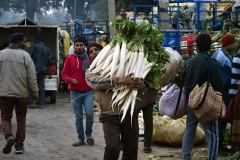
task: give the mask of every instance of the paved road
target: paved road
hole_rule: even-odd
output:
[[[57,103],[53,105],[49,103],[49,98],[46,98],[46,103],[47,103],[43,109],[39,108],[35,109],[28,109],[27,120],[27,129],[25,145],[25,153],[22,155],[15,155],[15,148],[9,155],[5,155],[0,151],[0,160],[102,160],[105,145],[103,137],[102,126],[98,119],[98,114],[95,115],[95,122],[93,128],[93,136],[95,140],[95,146],[90,146],[88,145],[76,147],[72,147],[71,143],[77,139],[77,135],[75,129],[74,117],[73,110],[70,103],[69,97],[64,92],[58,95]],[[146,160],[148,155],[155,155],[162,154],[171,153],[175,156],[167,158],[165,157],[161,158],[161,160],[181,160],[181,148],[179,147],[163,146],[156,144],[153,145],[153,152],[149,154],[143,153],[143,137],[140,137],[139,142],[139,153],[138,160]],[[201,159],[200,155],[206,155],[205,151],[197,151],[197,150],[206,148],[206,144],[198,146],[194,149],[198,155],[193,160]],[[0,150],[5,145],[5,141],[2,132],[0,132]],[[12,122],[14,134],[16,129],[15,115]]]

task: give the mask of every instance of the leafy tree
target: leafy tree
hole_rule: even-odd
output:
[[[85,17],[85,13],[84,6],[85,1],[84,0],[65,0],[64,3],[64,8],[65,6],[68,10],[68,13],[70,13],[74,19],[75,2],[76,1],[76,6],[75,19],[83,19],[84,21]]]
[[[108,0],[101,0],[97,2],[94,4],[90,5],[90,9],[94,11],[96,15],[95,19],[93,20],[99,20],[97,21],[103,20],[107,20],[109,19],[108,4]]]
[[[38,11],[41,12],[39,13],[45,12],[53,8],[59,8],[57,7],[62,6],[62,0],[40,0],[40,6],[39,4],[40,10],[40,11],[38,9],[38,0],[8,0],[7,3],[8,3],[10,8],[11,8],[17,13],[22,13],[26,12],[27,18],[27,19],[32,20],[34,20],[34,13],[38,13]]]

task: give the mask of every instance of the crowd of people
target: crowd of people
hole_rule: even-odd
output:
[[[79,146],[87,144],[93,145],[95,141],[92,135],[94,118],[94,98],[100,106],[99,120],[102,124],[105,142],[104,160],[117,160],[120,155],[120,151],[123,151],[122,159],[127,160],[137,160],[138,152],[138,142],[139,136],[138,115],[141,109],[143,113],[145,133],[144,134],[144,146],[143,151],[149,154],[152,150],[151,146],[153,129],[153,107],[156,100],[158,91],[150,87],[144,79],[140,78],[133,78],[131,73],[124,77],[112,77],[111,79],[100,77],[89,70],[91,64],[104,47],[100,44],[95,42],[88,44],[85,36],[76,35],[72,41],[72,45],[69,50],[69,55],[66,60],[61,75],[64,80],[69,83],[70,97],[75,117],[77,137],[76,141],[72,143],[72,146]],[[56,62],[51,60],[51,56],[49,48],[44,44],[45,40],[45,36],[40,34],[37,38],[37,43],[32,45],[29,53],[23,50],[26,45],[26,36],[21,33],[16,33],[12,35],[9,46],[2,50],[0,56],[0,98],[1,116],[3,132],[6,140],[6,144],[3,149],[3,153],[10,154],[13,145],[15,144],[16,154],[22,154],[24,151],[24,144],[26,128],[26,117],[29,95],[30,97],[31,107],[35,107],[38,97],[41,108],[44,104],[44,75],[46,75],[48,65]],[[209,52],[211,45],[211,37],[207,34],[199,34],[196,40],[197,54],[186,61],[185,77],[185,87],[188,101],[189,94],[197,84],[201,85],[208,80],[209,70],[210,72],[210,82],[214,89],[221,92],[226,107],[234,97],[238,94],[237,88],[240,83],[240,69],[239,52],[232,62],[232,54],[236,46],[236,40],[234,36],[230,35],[225,35],[222,39],[222,48],[210,57]],[[187,105],[187,117],[186,128],[183,140],[182,149],[183,160],[191,160],[191,151],[193,147],[197,124],[200,123],[204,129],[208,143],[208,156],[209,160],[216,160],[218,155],[225,155],[232,151],[223,144],[227,122],[220,118],[215,121],[207,122],[198,120],[193,110]],[[113,111],[110,107],[110,103],[113,93],[112,88],[119,85],[126,85],[132,89],[139,90],[132,119],[130,113],[127,113],[125,119],[121,122],[122,115],[117,110]],[[16,136],[13,136],[11,122],[14,107],[16,111],[17,123],[17,129]],[[86,117],[86,123],[85,128],[83,122],[83,107]],[[121,10],[121,15],[124,19],[126,15],[126,10]],[[235,138],[237,144],[240,146],[239,138]]]

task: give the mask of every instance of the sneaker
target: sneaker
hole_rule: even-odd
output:
[[[18,154],[23,154],[24,150],[24,147],[22,146],[17,146],[16,149],[15,153]]]
[[[12,147],[15,143],[15,140],[13,136],[9,136],[6,141],[6,144],[4,148],[3,149],[3,153],[5,154],[9,154],[11,152],[12,148]]]
[[[94,143],[94,139],[91,137],[86,136],[87,138],[87,142],[89,145],[93,145]]]
[[[221,156],[226,156],[227,154],[227,152],[222,150],[223,149],[218,148],[218,155]]]
[[[146,153],[150,153],[152,151],[151,147],[144,147],[143,151]]]
[[[77,141],[72,144],[72,146],[78,146],[85,145],[85,142],[84,142],[80,140]]]

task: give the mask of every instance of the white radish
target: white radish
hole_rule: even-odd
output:
[[[103,66],[102,69],[103,70],[105,70],[110,64],[112,62],[113,54],[110,54],[105,61]]]
[[[132,73],[133,73],[134,68],[136,64],[138,57],[138,52],[135,51],[134,54],[132,62],[129,70],[129,74]]]
[[[106,48],[104,52],[99,59],[97,63],[97,65],[98,65],[104,61],[108,55],[109,53],[110,55],[111,46],[109,45],[108,45],[103,48],[107,47]]]
[[[135,53],[130,51],[130,55],[131,53],[129,60],[126,65],[125,70],[124,76],[127,76],[129,74],[129,70],[133,60],[134,54]]]
[[[90,72],[94,73],[97,73],[101,71],[103,69],[101,69],[103,65],[104,64],[100,64],[100,65],[95,68],[95,69]]]
[[[147,63],[147,58],[144,58],[144,61],[142,67],[141,65],[141,70],[139,74],[139,77],[142,78],[141,75],[143,74],[145,67],[145,66]]]
[[[144,60],[144,53],[140,51],[138,54],[138,59],[136,65],[136,69],[134,77],[135,77],[139,78],[141,73],[141,67],[142,69],[141,65],[142,67]]]
[[[131,94],[130,93],[127,97],[126,95],[126,99],[121,109],[121,112],[123,109],[123,113],[121,121],[122,122],[126,115],[128,109],[130,105],[132,98]]]
[[[151,67],[147,69],[147,71],[146,69],[142,75],[143,80],[147,75],[151,69]]]
[[[107,48],[108,47],[104,47],[99,53],[93,61],[90,66],[89,70],[93,69],[95,67],[102,55],[105,51]]]
[[[117,44],[115,50],[113,54],[113,58],[111,67],[110,76],[111,81],[112,80],[114,72],[114,68],[115,69],[118,62],[120,50],[120,46],[121,45]]]
[[[133,100],[132,100],[130,113],[131,117],[131,127],[132,125],[132,118],[135,106],[136,98],[138,91],[137,90],[133,90],[132,92],[132,96],[131,94]]]
[[[120,61],[118,70],[116,76],[119,77],[123,77],[124,76],[124,72],[125,62],[127,52],[125,51],[127,50],[126,47],[127,46],[126,43],[123,42],[121,47],[121,51],[119,57],[120,55]]]
[[[131,51],[127,51],[127,53],[125,61],[126,63],[128,61],[131,55]],[[126,50],[127,50],[127,49],[126,48]]]

